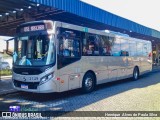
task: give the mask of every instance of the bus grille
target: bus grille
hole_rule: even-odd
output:
[[[23,76],[23,72],[27,72],[29,76],[30,75],[38,75],[42,73],[44,71],[39,70],[41,69],[35,68],[13,68],[13,72],[15,72],[17,74],[22,74]]]
[[[14,80],[14,85],[17,87],[21,88],[22,83],[23,85],[27,85],[28,87],[28,89],[37,89],[37,87],[39,84],[39,82],[25,82]]]

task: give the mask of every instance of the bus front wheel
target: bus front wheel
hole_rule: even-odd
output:
[[[86,74],[83,79],[82,85],[82,89],[83,93],[89,93],[93,91],[95,87],[95,79],[93,74],[89,72],[89,73]]]
[[[139,72],[138,67],[135,67],[133,71],[133,80],[138,80],[139,78]]]

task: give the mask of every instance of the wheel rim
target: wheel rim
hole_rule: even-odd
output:
[[[138,75],[137,68],[134,73],[134,78],[137,79],[138,77]]]
[[[85,82],[85,86],[88,90],[92,88],[93,84],[93,80],[91,78],[87,78]]]

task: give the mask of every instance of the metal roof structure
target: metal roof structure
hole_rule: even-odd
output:
[[[3,35],[14,35],[15,31],[15,28],[20,24],[28,21],[37,20],[49,19],[61,21],[79,25],[93,28],[103,30],[107,29],[110,30],[127,34],[133,37],[150,40],[155,40],[160,41],[160,32],[158,31],[144,26],[129,20],[113,14],[93,6],[80,1],[81,0],[0,0],[0,34]]]

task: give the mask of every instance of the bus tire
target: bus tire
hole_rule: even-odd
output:
[[[83,79],[82,86],[82,92],[84,93],[88,93],[92,92],[95,88],[95,79],[94,75],[90,72],[86,73]]]
[[[138,67],[135,67],[133,71],[133,80],[135,81],[139,79],[139,71]]]

